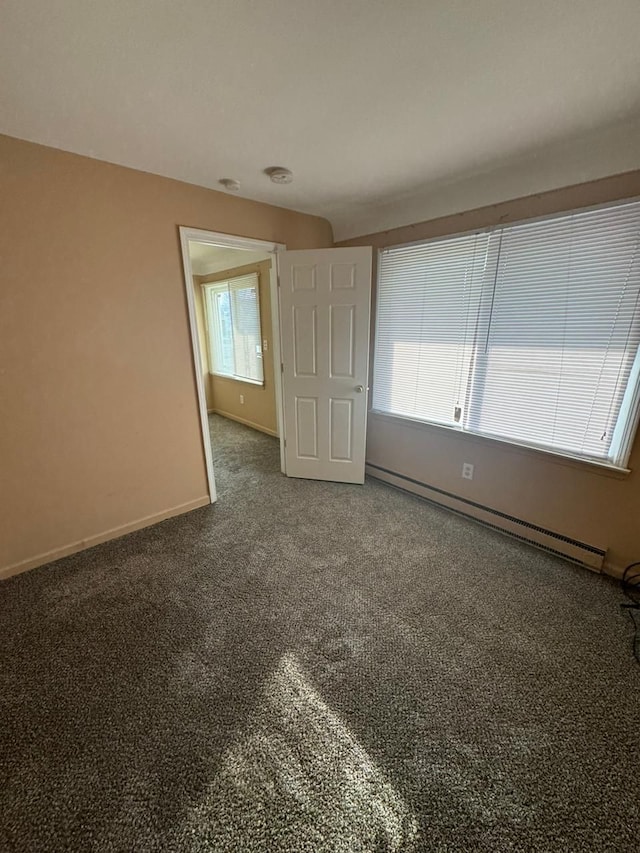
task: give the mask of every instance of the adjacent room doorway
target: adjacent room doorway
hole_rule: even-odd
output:
[[[351,483],[364,483],[369,360],[369,332],[372,248],[368,247],[287,251],[285,245],[184,227],[179,228],[203,442],[211,502],[217,499],[208,417],[211,410],[279,437],[281,471],[288,476]],[[253,403],[259,398],[263,405],[258,417]]]
[[[211,502],[217,498],[210,434],[209,415],[214,413],[281,438],[283,434],[282,423],[281,384],[275,374],[280,369],[279,320],[275,253],[284,245],[189,228],[180,228],[184,273],[203,442]]]

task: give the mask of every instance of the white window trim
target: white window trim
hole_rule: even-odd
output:
[[[640,196],[633,196],[609,202],[562,210],[529,218],[506,219],[494,224],[447,233],[427,238],[408,241],[386,245],[378,249],[378,256],[388,250],[429,244],[435,242],[439,242],[467,235],[488,233],[504,227],[511,227],[538,222],[546,222],[576,214],[613,208],[625,204],[631,204],[635,202],[640,202]]]
[[[239,376],[234,374],[230,374],[209,370],[209,375],[228,380],[245,384],[254,385],[260,387],[264,387],[264,380],[261,381]]]
[[[465,431],[461,428],[440,423],[433,421],[421,420],[387,412],[373,408],[368,412],[373,418],[396,423],[426,432],[433,430],[449,432],[466,441],[495,444],[503,446],[505,450],[509,450],[546,457],[559,463],[569,464],[573,467],[586,468],[598,473],[605,474],[619,478],[623,478],[631,473],[631,469],[603,461],[561,452],[543,446],[523,443],[484,433]]]
[[[206,282],[201,284],[203,300],[203,309],[205,324],[205,330],[207,349],[207,359],[209,375],[241,383],[260,387],[264,387],[265,383],[264,376],[264,363],[263,366],[263,379],[259,380],[246,377],[231,373],[226,373],[219,371],[213,369],[213,354],[212,349],[213,343],[213,337],[210,330],[207,291],[214,291],[218,290],[221,292],[225,289],[224,285],[233,278],[240,278],[244,276],[235,276],[228,279],[221,279],[220,281]],[[259,303],[260,297],[260,276],[258,273],[258,316],[260,328],[260,336],[262,340],[262,321]]]
[[[640,423],[640,347],[636,355],[612,440],[612,446],[625,447],[619,464],[575,454],[533,443],[525,443],[487,433],[470,431],[457,426],[424,419],[412,418],[371,407],[369,412],[377,417],[427,429],[445,430],[468,439],[493,442],[513,448],[530,451],[597,470],[624,476],[632,472],[628,465]],[[550,221],[577,213],[607,209],[640,201],[639,195],[605,203],[559,211],[549,215],[505,221],[480,228],[466,229],[447,234],[385,246],[378,249],[376,256],[376,309],[372,348],[375,355],[376,337],[379,311],[381,266],[380,258],[386,251],[405,247],[426,245],[468,235],[488,233],[503,227],[512,227],[527,223]],[[372,364],[371,386],[373,391],[373,375],[374,357]]]

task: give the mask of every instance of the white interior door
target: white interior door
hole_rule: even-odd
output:
[[[285,471],[287,476],[363,484],[365,460],[372,249],[368,247],[287,251],[278,254],[283,380],[284,436]]]

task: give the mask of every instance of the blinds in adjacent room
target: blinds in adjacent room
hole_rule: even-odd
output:
[[[263,381],[263,367],[260,324],[258,278],[257,273],[229,280],[228,284],[231,303],[231,310],[235,367],[235,375],[257,381]]]
[[[620,465],[626,460],[637,409],[640,329],[640,202],[631,202],[612,207],[581,212],[413,245],[386,249],[380,255],[373,398],[373,409]]]
[[[259,280],[257,274],[252,273],[225,281],[204,285],[210,362],[213,373],[261,383],[264,379],[259,306]]]

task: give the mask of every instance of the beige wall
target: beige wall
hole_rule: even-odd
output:
[[[203,503],[207,490],[177,226],[183,225],[284,243],[291,248],[331,246],[331,227],[323,220],[6,137],[0,135],[0,577]]]
[[[285,243],[291,248],[330,246],[333,237],[326,221],[6,137],[0,138],[0,575],[5,575],[204,503],[207,490],[192,363],[177,225],[184,225]],[[617,568],[640,556],[640,440],[636,440],[627,477],[610,476],[595,469],[483,439],[430,428],[417,429],[372,416],[368,429],[368,460],[571,537],[610,549],[609,560]],[[385,246],[640,194],[640,171],[348,241],[343,244]],[[460,479],[462,460],[476,465],[474,481]]]
[[[208,378],[208,384],[211,401],[211,410],[217,413],[241,422],[272,435],[277,435],[278,430],[276,408],[272,321],[270,294],[270,274],[271,260],[255,264],[245,265],[213,274],[196,277],[200,285],[206,282],[222,281],[227,278],[257,272],[259,277],[259,302],[262,339],[268,342],[267,351],[263,353],[264,382],[263,386],[211,374]],[[245,403],[239,402],[241,394]]]
[[[610,474],[583,463],[572,463],[537,451],[513,448],[502,443],[436,427],[415,427],[382,416],[370,415],[368,431],[367,461],[569,537],[609,550],[606,569],[617,574],[625,564],[640,558],[640,435],[636,439],[630,462],[631,474],[622,477]],[[582,185],[545,193],[460,214],[344,241],[338,245],[371,245],[378,248],[472,229],[640,195],[640,172],[633,172]],[[475,464],[474,481],[461,480],[461,470],[463,461]]]

